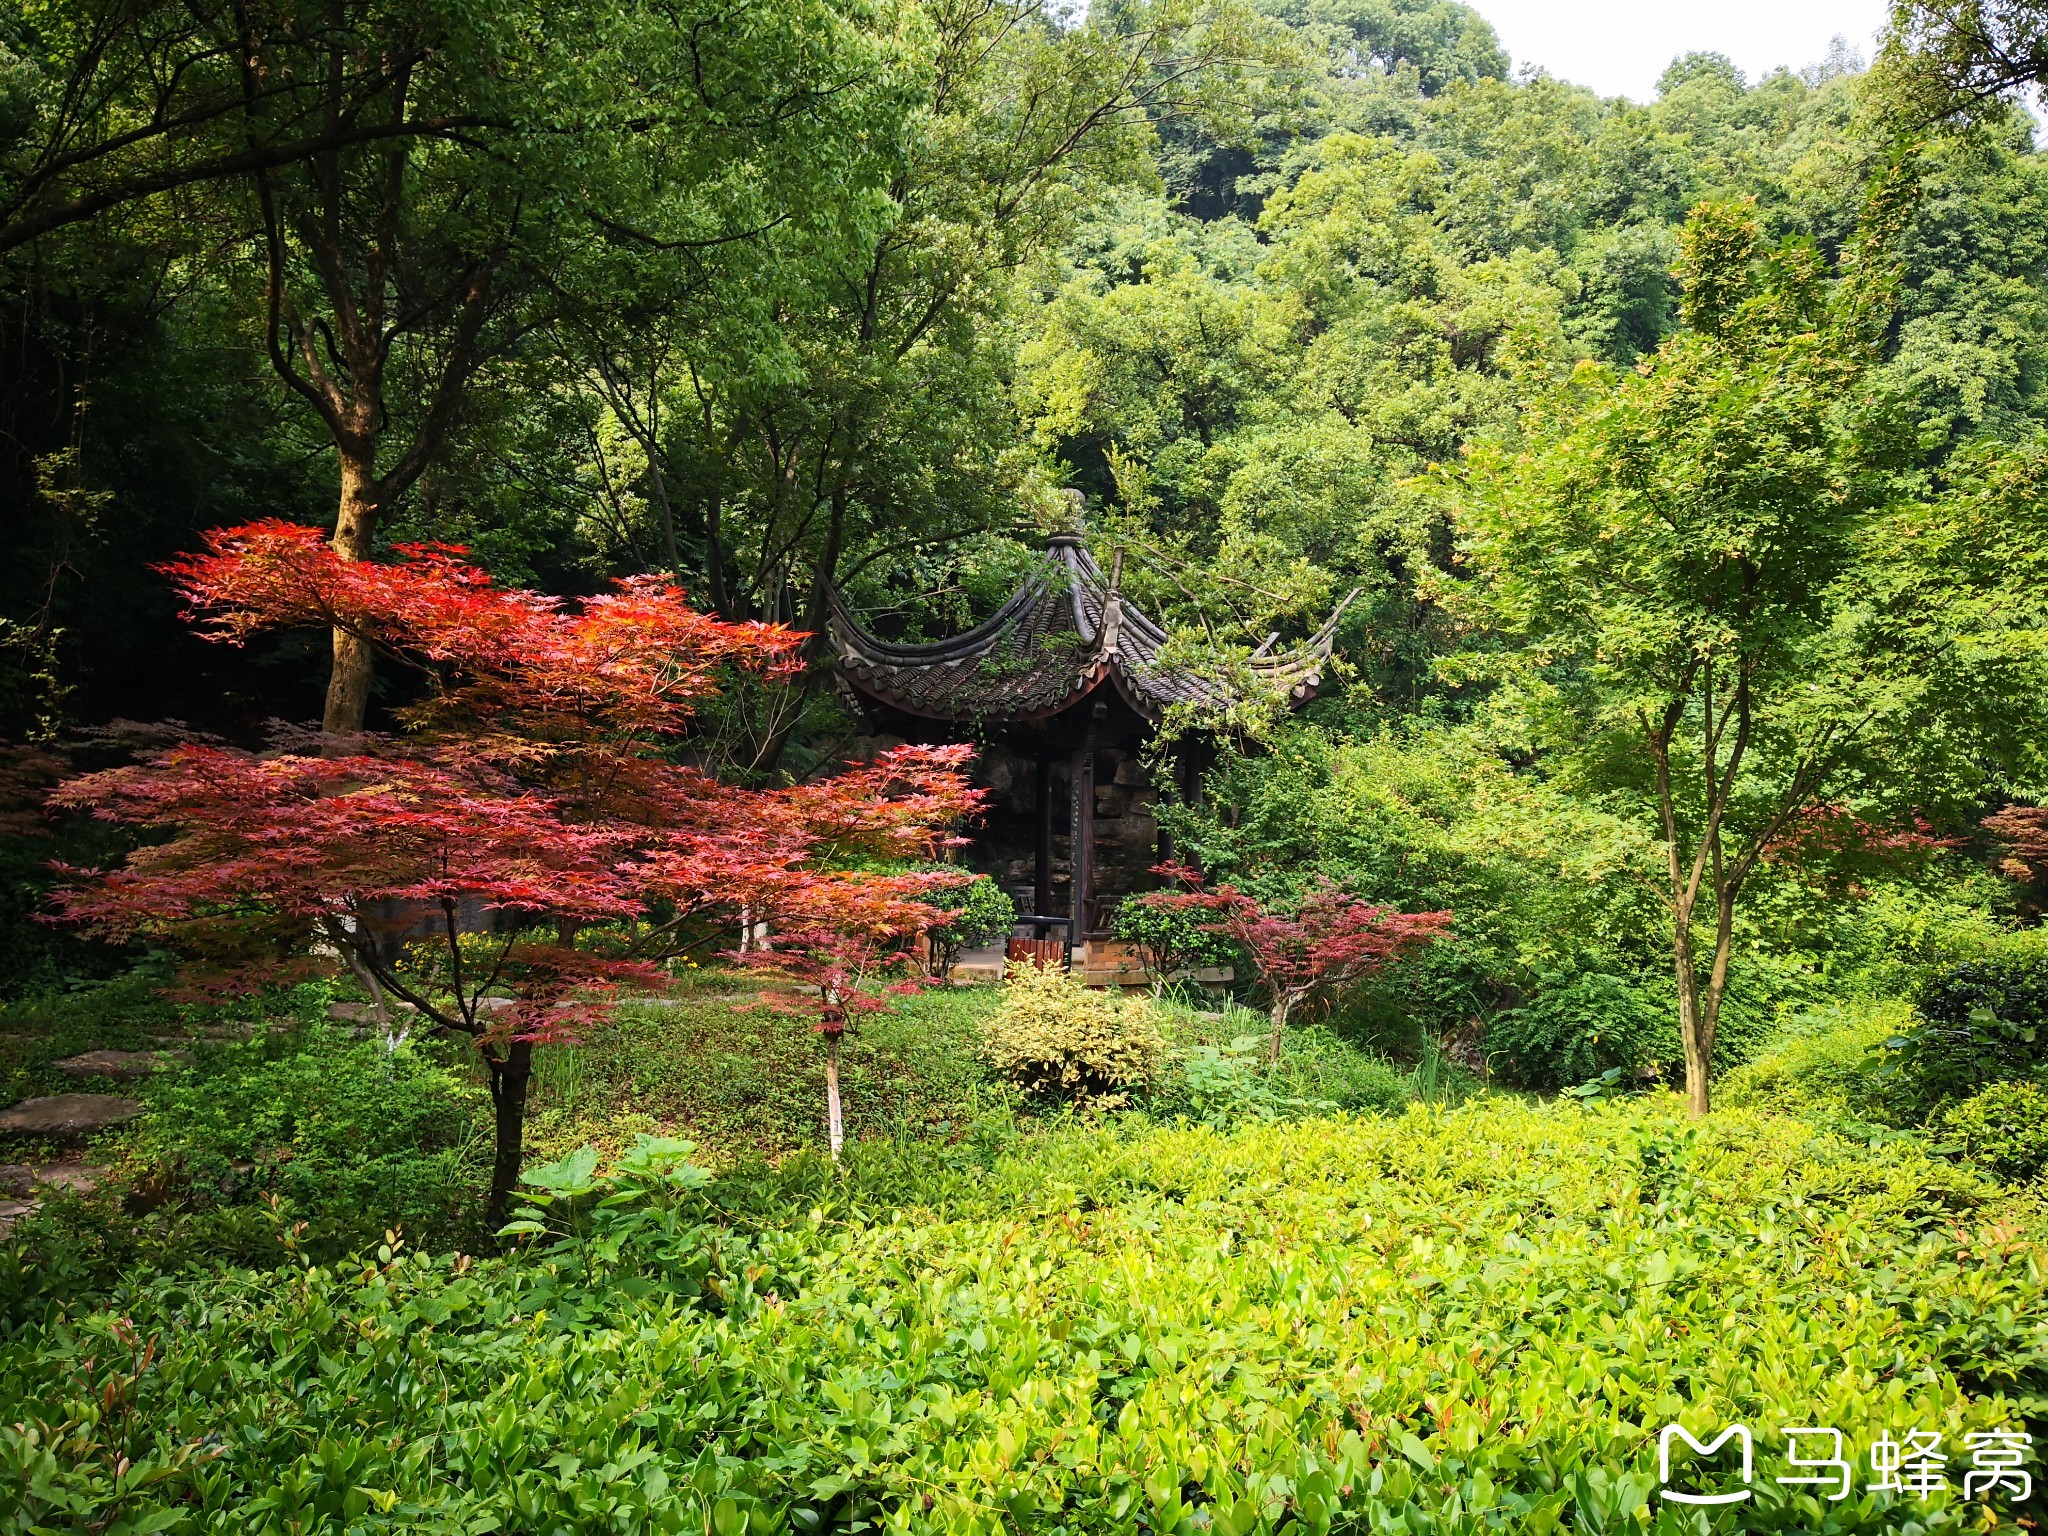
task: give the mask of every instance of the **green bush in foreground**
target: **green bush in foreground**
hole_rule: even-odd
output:
[[[394,1254],[280,1274],[137,1280],[115,1298],[0,1343],[0,1486],[20,1491],[5,1528],[149,1531],[524,1531],[1277,1532],[1698,1531],[1701,1518],[1656,1500],[1656,1431],[1676,1419],[1702,1435],[1738,1420],[1758,1430],[1754,1499],[1712,1514],[1713,1530],[1822,1533],[1977,1528],[1982,1516],[1952,1493],[1902,1506],[1862,1487],[1838,1504],[1783,1485],[1782,1424],[1837,1425],[1855,1445],[1918,1427],[1960,1437],[2048,1409],[2048,1304],[2042,1284],[2042,1216],[1907,1142],[1862,1147],[1783,1118],[1726,1113],[1696,1129],[1662,1096],[1581,1110],[1490,1101],[1457,1110],[1213,1132],[1202,1128],[1046,1136],[986,1162],[868,1147],[843,1181],[788,1169],[750,1186],[710,1185],[654,1148],[609,1185],[573,1165],[551,1170],[544,1226],[573,1233],[501,1262]]]
[[[1296,1030],[1280,1063],[1269,1063],[1263,1016],[1239,1010],[1228,1016],[1250,1021],[1259,1034],[1236,1034],[1221,1042],[1193,1041],[1177,1046],[1177,1067],[1145,1107],[1156,1119],[1184,1116],[1221,1130],[1249,1121],[1272,1122],[1334,1112],[1393,1113],[1405,1109],[1416,1097],[1412,1077],[1340,1037],[1325,1025],[1307,1025]]]
[[[953,915],[950,924],[929,931],[933,976],[948,977],[964,949],[989,945],[1006,936],[1014,924],[1016,913],[1014,901],[985,873],[963,884],[941,887],[920,898],[924,903]],[[933,865],[926,868],[952,870],[951,866]]]
[[[1938,1133],[1955,1141],[1963,1154],[2008,1180],[2030,1180],[2048,1169],[2048,1092],[2032,1082],[2008,1082],[1993,1084],[1969,1099],[1950,1105],[1934,1123]]]
[[[1147,904],[1139,894],[1121,900],[1111,916],[1111,937],[1138,948],[1157,982],[1163,983],[1186,971],[1230,964],[1235,957],[1234,946],[1223,935],[1208,931],[1198,914]]]
[[[477,1159],[465,1157],[490,1111],[481,1087],[420,1042],[389,1048],[379,1038],[360,1038],[321,1023],[241,1043],[203,1048],[192,1070],[162,1078],[149,1089],[148,1108],[129,1153],[146,1175],[187,1203],[244,1204],[275,1193],[289,1215],[311,1218],[322,1231],[358,1244],[395,1225],[410,1231],[446,1229],[475,1194]]]
[[[1532,1088],[1553,1090],[1584,1083],[1616,1068],[1628,1079],[1665,1073],[1682,1059],[1674,1002],[1656,990],[1609,974],[1590,972],[1571,977],[1546,977],[1533,1000],[1496,1018],[1488,1028],[1486,1044],[1497,1065],[1511,1080]]]

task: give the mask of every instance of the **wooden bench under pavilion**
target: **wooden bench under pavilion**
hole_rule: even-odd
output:
[[[948,640],[903,645],[878,638],[836,601],[830,630],[844,684],[878,730],[914,743],[971,743],[978,748],[976,780],[991,791],[985,822],[967,862],[996,879],[1026,913],[1071,924],[1076,965],[1099,970],[1110,958],[1105,925],[1122,897],[1157,885],[1150,868],[1173,853],[1154,811],[1159,793],[1142,765],[1143,752],[1174,705],[1191,706],[1196,716],[1217,714],[1232,701],[1220,681],[1159,660],[1167,632],[1123,598],[1115,575],[1106,577],[1077,533],[1051,538],[1046,561],[988,620]],[[1341,607],[1305,644],[1289,652],[1257,655],[1249,663],[1257,683],[1299,705],[1315,695],[1331,652]],[[1208,742],[1198,734],[1184,738],[1174,760],[1180,792],[1196,794]]]

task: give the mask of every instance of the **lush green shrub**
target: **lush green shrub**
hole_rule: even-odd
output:
[[[1055,1094],[1087,1102],[1097,1108],[1115,1107],[1155,1078],[1165,1046],[1149,1001],[1109,988],[1086,988],[1078,978],[1056,966],[1021,965],[1008,971],[999,1006],[984,1028],[984,1055],[997,1071],[1029,1092]]]
[[[1921,987],[1914,1000],[1917,1021],[1896,1040],[1897,1070],[1916,1095],[1924,1113],[1932,1114],[1949,1101],[1968,1097],[1987,1084],[2030,1078],[2048,1067],[2048,958],[2022,954],[1969,960],[1941,971]]]
[[[1155,978],[1162,982],[1183,971],[1232,964],[1233,946],[1222,935],[1206,931],[1197,915],[1188,911],[1163,909],[1145,904],[1136,894],[1121,901],[1112,915],[1111,936],[1140,950]]]
[[[1497,1070],[1514,1083],[1545,1090],[1565,1088],[1613,1075],[1611,1080],[1629,1084],[1682,1077],[1684,1071],[1674,990],[1671,986],[1591,971],[1570,977],[1546,976],[1529,1002],[1492,1020],[1484,1042]],[[1766,1017],[1741,991],[1731,988],[1720,1010],[1713,1055],[1717,1072],[1737,1066],[1756,1055],[1770,1035]]]
[[[1527,1087],[1552,1090],[1586,1082],[1618,1068],[1624,1079],[1654,1078],[1683,1067],[1674,1003],[1653,989],[1617,976],[1594,972],[1571,977],[1546,977],[1531,1002],[1497,1017],[1487,1030],[1486,1045],[1498,1072]]]
[[[1416,1093],[1412,1076],[1382,1058],[1346,1040],[1325,1026],[1311,1025],[1292,1030],[1282,1059],[1270,1069],[1270,1079],[1283,1094],[1330,1104],[1345,1112],[1398,1113],[1414,1101]]]
[[[951,924],[931,931],[932,973],[942,977],[947,976],[963,950],[992,944],[1009,933],[1017,916],[1013,900],[987,875],[976,875],[971,881],[936,889],[922,898],[928,905],[954,915]]]
[[[1657,1427],[1758,1426],[1751,1499],[1713,1514],[1721,1533],[1978,1529],[1984,1507],[1951,1489],[1924,1502],[1863,1490],[1837,1505],[1788,1485],[1781,1424],[1835,1424],[1855,1449],[1908,1426],[1938,1430],[1959,1455],[1967,1432],[2025,1425],[2048,1381],[2041,1211],[1998,1192],[1907,1139],[1872,1148],[1785,1118],[1721,1112],[1702,1128],[1662,1096],[1563,1111],[1507,1101],[1340,1123],[1040,1136],[984,1162],[929,1148],[922,1204],[890,1206],[865,1186],[869,1167],[901,1189],[906,1155],[888,1143],[785,1175],[787,1199],[739,1219],[722,1184],[683,1189],[643,1174],[548,1184],[542,1249],[484,1263],[384,1246],[351,1263],[268,1274],[136,1278],[106,1303],[0,1341],[0,1479],[11,1528],[219,1533],[272,1530],[613,1531],[1198,1532],[1678,1530],[1657,1498]]]
[[[1937,1116],[1933,1127],[1939,1135],[1956,1143],[1963,1154],[2008,1180],[2029,1180],[2048,1170],[2048,1091],[2032,1082],[1997,1082],[1971,1097],[1949,1105]]]
[[[1730,1071],[1717,1091],[1718,1104],[1789,1112],[1833,1121],[1846,1120],[1899,1128],[1918,1122],[1910,1097],[1888,1059],[1887,1045],[1911,1022],[1909,1005],[1895,1000],[1881,1003],[1845,1003],[1794,1016],[1753,1060]]]
[[[416,1042],[390,1049],[378,1038],[357,1038],[322,1023],[241,1043],[201,1048],[192,1070],[153,1082],[127,1155],[143,1183],[180,1203],[202,1207],[249,1204],[275,1194],[289,1217],[307,1221],[311,1240],[356,1242],[392,1227],[439,1236],[468,1218],[476,1203],[476,1139],[487,1114],[483,1090],[470,1075],[437,1058],[431,1046]]]
[[[1169,1116],[1178,1112],[1221,1129],[1247,1122],[1272,1122],[1331,1112],[1396,1113],[1416,1098],[1412,1077],[1320,1025],[1297,1029],[1279,1063],[1268,1065],[1266,1033],[1238,1035],[1223,1043],[1193,1043],[1181,1048],[1175,1077],[1155,1099],[1154,1109]]]

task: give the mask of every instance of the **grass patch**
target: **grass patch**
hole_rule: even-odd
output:
[[[716,1167],[755,1157],[771,1160],[824,1146],[824,1050],[808,1019],[757,1006],[761,988],[747,977],[714,972],[692,980],[667,1000],[625,1003],[615,1019],[575,1047],[538,1047],[530,1105],[529,1148],[544,1159],[588,1142],[612,1155],[645,1131],[688,1137]],[[995,1008],[995,988],[939,988],[897,1001],[890,1012],[861,1019],[842,1047],[841,1076],[849,1141],[949,1135],[986,1115],[1012,1113],[1019,1101],[979,1060],[980,1024]]]

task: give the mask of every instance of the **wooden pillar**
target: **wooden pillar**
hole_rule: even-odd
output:
[[[1032,912],[1037,915],[1049,915],[1052,901],[1052,847],[1053,843],[1052,762],[1049,754],[1041,749],[1036,761],[1036,830],[1033,901]]]
[[[1161,813],[1171,800],[1177,800],[1182,777],[1183,755],[1177,746],[1171,750],[1169,781],[1175,792],[1172,796],[1163,795],[1155,804],[1156,838],[1156,862],[1164,864],[1174,860],[1176,852],[1173,837]]]
[[[1072,829],[1072,914],[1076,946],[1086,938],[1095,897],[1094,841],[1096,753],[1099,723],[1107,716],[1107,704],[1094,705],[1085,737],[1074,759],[1071,805]]]
[[[1203,780],[1206,744],[1200,736],[1190,735],[1183,740],[1176,754],[1174,776],[1182,804],[1192,809],[1199,809],[1203,802]],[[1196,861],[1191,857],[1183,861],[1197,868]]]

